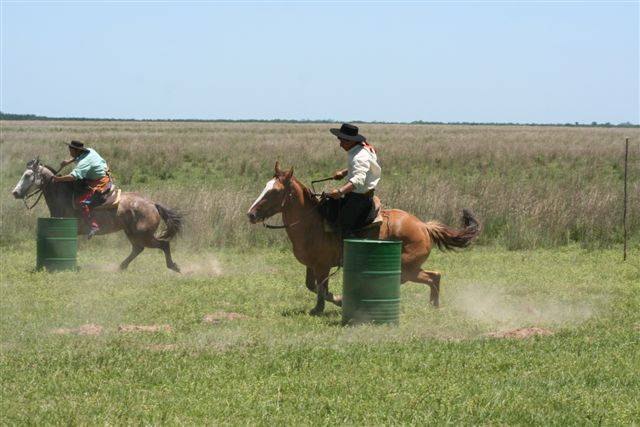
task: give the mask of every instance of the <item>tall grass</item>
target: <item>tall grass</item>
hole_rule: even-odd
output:
[[[437,219],[456,226],[463,206],[472,209],[482,221],[484,229],[480,242],[501,244],[511,249],[558,246],[576,242],[589,247],[601,247],[621,242],[623,155],[622,149],[625,135],[638,142],[640,133],[638,129],[510,127],[495,126],[362,125],[362,131],[377,148],[384,173],[378,192],[386,206],[404,209],[424,219]],[[38,155],[44,161],[55,166],[68,154],[63,141],[79,139],[98,150],[108,161],[120,186],[129,191],[139,192],[185,212],[187,216],[187,226],[182,240],[195,247],[214,246],[255,246],[280,244],[285,241],[282,233],[249,226],[244,213],[272,174],[275,159],[285,167],[294,166],[296,176],[305,183],[328,175],[345,164],[345,153],[340,150],[325,124],[76,122],[3,122],[0,143],[1,228],[0,237],[4,245],[32,239],[35,217],[47,214],[42,206],[31,215],[8,194],[22,172],[26,161]],[[634,243],[640,238],[640,154],[637,143],[631,145],[629,172],[629,231]]]

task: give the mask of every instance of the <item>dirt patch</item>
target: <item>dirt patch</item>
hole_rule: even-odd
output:
[[[74,335],[93,336],[97,336],[103,333],[103,327],[99,325],[93,324],[87,324],[76,328],[62,328],[52,329],[51,333],[59,335]]]
[[[486,336],[494,338],[522,339],[525,339],[534,336],[544,336],[553,335],[552,331],[547,329],[535,327],[529,328],[521,328],[505,331],[499,331],[486,334]]]
[[[240,313],[219,311],[211,314],[206,314],[203,318],[203,323],[216,324],[228,320],[238,320],[245,319],[248,317]]]
[[[126,333],[129,332],[171,332],[172,328],[169,324],[159,325],[128,325],[118,325],[118,332]]]

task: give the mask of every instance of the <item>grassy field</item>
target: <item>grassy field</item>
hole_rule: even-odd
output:
[[[178,275],[166,270],[159,252],[143,254],[126,273],[112,273],[123,251],[109,250],[98,252],[83,242],[79,258],[80,273],[32,273],[34,247],[25,245],[2,251],[1,352],[2,395],[0,409],[3,423],[116,424],[182,423],[189,424],[354,424],[423,423],[480,424],[631,424],[640,420],[640,303],[638,263],[621,263],[618,250],[587,251],[576,247],[511,252],[496,248],[475,248],[459,254],[433,253],[429,266],[444,272],[441,310],[428,307],[428,289],[414,283],[403,287],[401,325],[397,328],[363,326],[352,328],[341,327],[339,309],[332,306],[322,318],[307,315],[315,300],[303,285],[303,270],[287,251],[269,250],[198,252],[177,250],[175,257],[187,273]],[[548,329],[555,334],[520,340],[489,338],[486,333],[529,326]],[[103,333],[93,336],[55,334],[56,328],[74,328],[87,324],[100,325]],[[171,331],[119,333],[118,325],[170,325]],[[218,312],[237,313],[245,317],[211,324],[202,321],[205,315]],[[340,274],[331,288],[341,290]]]
[[[457,226],[462,207],[472,208],[485,226],[475,246],[460,253],[433,252],[425,267],[443,272],[441,309],[428,306],[428,289],[412,283],[403,287],[400,327],[341,327],[340,309],[329,305],[323,317],[308,316],[316,298],[304,286],[303,268],[294,260],[283,232],[249,226],[244,213],[271,175],[276,158],[307,183],[344,165],[344,157],[323,124],[71,122],[1,122],[0,137],[0,373],[0,424],[230,424],[234,425],[425,424],[634,424],[640,419],[640,161],[639,129],[454,126],[362,125],[363,132],[378,149],[384,173],[379,193],[386,205],[405,209],[425,220],[437,219]],[[129,249],[123,234],[80,241],[79,271],[51,274],[35,271],[35,218],[48,215],[43,205],[28,213],[9,193],[30,159],[36,156],[55,167],[67,153],[62,141],[81,139],[107,157],[120,185],[186,212],[186,228],[172,248],[183,275],[167,271],[160,251],[147,250],[124,272],[115,271]],[[622,145],[625,136],[632,137],[629,177],[629,260],[621,263]],[[495,337],[518,328],[537,328],[546,334],[522,340]],[[338,273],[330,289],[340,294],[342,276]],[[158,328],[157,332],[126,331],[141,326]]]
[[[497,244],[513,249],[548,247],[576,243],[586,247],[608,247],[622,242],[623,137],[631,137],[629,189],[629,227],[631,238],[640,243],[640,129],[575,128],[508,126],[378,125],[364,124],[361,130],[377,148],[383,171],[379,194],[386,205],[407,210],[425,220],[436,219],[457,226],[462,207],[471,208],[483,222],[484,228],[479,244]],[[345,155],[329,132],[330,124],[74,122],[4,122],[0,142],[0,194],[2,228],[0,245],[30,239],[36,217],[46,211],[41,209],[26,217],[22,204],[12,199],[9,191],[16,183],[28,160],[39,155],[44,162],[57,166],[67,153],[62,143],[73,138],[82,140],[99,151],[109,162],[118,183],[128,191],[136,191],[189,213],[183,242],[194,247],[244,247],[286,245],[281,233],[255,233],[248,224],[244,214],[273,172],[273,164],[278,158],[284,167],[294,166],[297,177],[307,184],[313,179],[328,176],[345,165]]]

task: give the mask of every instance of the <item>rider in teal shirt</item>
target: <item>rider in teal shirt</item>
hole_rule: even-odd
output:
[[[98,232],[100,228],[98,223],[91,213],[91,208],[95,202],[93,197],[96,192],[103,193],[109,190],[112,184],[108,171],[108,167],[106,162],[95,150],[85,147],[83,143],[79,141],[72,141],[68,146],[72,158],[61,163],[61,168],[71,163],[76,163],[76,166],[70,174],[62,176],[55,176],[52,178],[53,182],[83,181],[87,190],[78,195],[77,202],[80,209],[81,215],[89,227],[88,238],[90,238]]]
[[[87,147],[87,151],[74,159],[76,166],[70,174],[76,178],[76,180],[86,179],[91,180],[95,180],[106,176],[108,168],[106,161],[93,149]]]

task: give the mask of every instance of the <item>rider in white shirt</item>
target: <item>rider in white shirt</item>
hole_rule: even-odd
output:
[[[346,184],[328,193],[330,199],[326,210],[330,221],[334,222],[340,227],[343,237],[347,235],[354,230],[367,224],[373,220],[374,208],[373,197],[375,189],[380,180],[381,170],[375,150],[359,132],[358,127],[350,124],[343,124],[340,129],[333,129],[329,130],[339,139],[341,148],[348,152],[348,168],[334,173],[334,180],[348,179]]]

